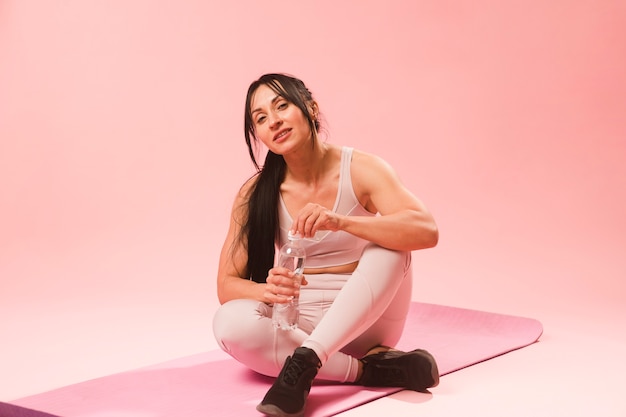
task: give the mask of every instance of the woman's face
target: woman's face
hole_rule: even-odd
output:
[[[283,155],[298,148],[309,141],[312,133],[307,119],[299,108],[279,95],[266,85],[261,85],[254,94],[251,101],[251,113],[256,137],[272,152]]]

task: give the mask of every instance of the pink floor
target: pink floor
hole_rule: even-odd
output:
[[[95,415],[110,415],[134,417],[138,415],[155,415],[185,417],[201,417],[212,415],[237,417],[250,414],[250,404],[255,405],[265,394],[272,380],[252,372],[220,350],[210,351],[71,385],[14,401],[15,405],[65,417],[91,417]],[[412,303],[404,332],[397,346],[401,350],[411,350],[417,347],[428,350],[436,358],[440,376],[524,347],[537,341],[543,330],[541,323],[533,319],[424,303]],[[399,391],[399,388],[369,388],[343,384],[320,383],[315,384],[307,402],[307,417],[318,417],[334,415]],[[2,405],[7,403],[0,403],[0,416],[4,417]]]
[[[407,416],[421,415],[438,416],[465,415],[488,416],[623,416],[626,412],[626,402],[623,396],[623,379],[626,374],[624,322],[626,307],[595,302],[591,304],[583,297],[570,300],[573,307],[565,312],[545,301],[522,309],[514,300],[508,309],[502,302],[487,303],[481,300],[481,307],[486,310],[523,314],[540,319],[545,327],[539,343],[445,376],[431,394],[400,392],[341,414],[347,416],[382,415]],[[0,399],[6,401],[37,393],[57,387],[182,356],[215,348],[210,332],[210,317],[214,307],[208,304],[191,306],[184,302],[165,304],[166,295],[162,293],[162,299],[146,304],[146,308],[133,308],[122,304],[96,308],[85,307],[69,312],[45,303],[27,306],[0,305],[0,316],[4,318],[12,316],[13,320],[2,320],[0,330],[3,336],[1,361]],[[441,294],[438,299],[457,305],[471,296]]]

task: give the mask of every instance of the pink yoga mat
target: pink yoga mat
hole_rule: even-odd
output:
[[[216,350],[148,367],[95,379],[6,403],[0,403],[0,417],[205,417],[210,416],[233,417],[261,415],[254,409],[271,384],[273,379],[253,373],[221,351]],[[428,349],[436,358],[442,375],[464,368],[536,342],[543,331],[541,323],[533,319],[423,303],[412,303],[406,327],[398,348],[405,350],[420,348]],[[312,388],[307,404],[306,417],[330,416],[398,391],[396,388],[376,388],[316,382]]]

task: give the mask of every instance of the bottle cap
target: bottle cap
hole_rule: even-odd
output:
[[[298,233],[294,235],[291,230],[288,233],[288,237],[287,235],[288,240],[294,241],[295,240],[300,240],[302,239],[302,235],[299,233]]]

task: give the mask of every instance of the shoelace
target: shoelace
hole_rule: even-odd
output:
[[[297,382],[303,372],[306,368],[306,363],[299,358],[295,356],[289,359],[289,363],[286,369],[285,368],[285,373],[284,377],[287,384],[294,386]]]

